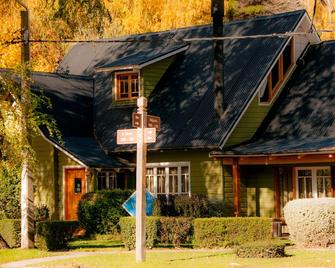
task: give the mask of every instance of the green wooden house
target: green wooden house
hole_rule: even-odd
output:
[[[334,87],[334,68],[333,43],[321,43],[318,35],[312,31],[311,21],[304,10],[225,23],[224,36],[244,35],[262,35],[262,38],[230,39],[224,42],[224,113],[218,116],[214,109],[215,94],[213,88],[213,42],[208,40],[190,41],[186,39],[212,36],[212,25],[206,25],[104,40],[107,42],[78,44],[68,52],[55,73],[33,73],[34,88],[43,89],[53,104],[53,109],[44,111],[54,116],[62,135],[62,142],[55,140],[42,127],[40,136],[35,137],[33,142],[40,164],[35,173],[35,204],[47,204],[54,219],[72,219],[76,217],[76,208],[82,193],[101,189],[124,188],[135,189],[135,145],[116,145],[116,130],[132,127],[132,113],[136,111],[136,97],[143,96],[148,97],[148,113],[161,118],[161,129],[158,133],[156,143],[148,145],[147,188],[155,195],[179,195],[206,194],[210,199],[224,201],[227,215],[254,215],[281,218],[280,210],[287,199],[302,197],[303,190],[309,196],[309,177],[300,177],[308,171],[299,167],[310,166],[313,174],[324,174],[323,184],[327,186],[331,160],[330,154],[320,162],[309,162],[309,154],[315,156],[315,151],[301,152],[294,147],[296,134],[307,144],[315,142],[313,138],[302,134],[299,129],[290,136],[289,132],[302,122],[309,121],[308,112],[317,114]],[[315,107],[300,105],[300,98],[315,103]],[[288,106],[298,110],[291,117],[286,112]],[[291,35],[271,37],[273,33],[291,33]],[[322,96],[318,94],[320,85],[325,88]],[[321,69],[314,69],[316,60]],[[297,186],[293,189],[293,180],[297,180]],[[283,132],[277,137],[276,129]],[[331,104],[327,103],[326,108],[330,110]],[[299,177],[292,176],[297,170]],[[318,169],[318,165],[329,168]],[[310,94],[302,94],[306,89]]]

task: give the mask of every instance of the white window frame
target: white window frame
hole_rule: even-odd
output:
[[[299,188],[298,171],[301,170],[311,170],[312,172],[312,197],[315,198],[319,198],[317,195],[317,170],[322,169],[328,169],[329,171],[330,177],[331,179],[331,167],[329,166],[315,166],[313,167],[296,167],[295,170],[296,196],[298,200],[299,198]]]
[[[154,182],[154,191],[153,195],[157,196],[158,195],[177,195],[186,194],[191,195],[191,171],[190,162],[161,162],[157,163],[147,163],[146,168],[153,168]],[[177,168],[178,176],[178,191],[175,193],[170,193],[169,190],[169,169],[171,168]],[[157,174],[157,168],[165,168],[165,193],[158,193],[157,189],[158,185]],[[181,173],[182,167],[188,167],[188,192],[181,192],[181,181],[182,175]]]
[[[100,170],[102,171],[98,171],[96,175],[97,175],[97,183],[99,183],[99,173],[105,173],[106,187],[105,189],[97,189],[100,190],[104,190],[117,189],[117,181],[116,172],[112,170]],[[114,182],[115,186],[114,188],[110,188],[110,182],[109,180],[110,176],[114,176]]]
[[[137,74],[138,76],[138,83],[139,97],[142,96],[141,93],[141,80],[140,71],[138,70],[130,70],[126,71],[122,71],[116,72],[114,74],[114,92],[115,100],[122,101],[128,101],[137,100],[134,98],[118,98],[118,78],[117,80],[118,75],[127,74]]]

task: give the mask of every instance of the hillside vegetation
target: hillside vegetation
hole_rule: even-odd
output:
[[[54,40],[67,39],[85,39],[108,38],[128,34],[157,31],[193,25],[206,24],[211,22],[210,10],[211,0],[25,0],[31,11],[31,39],[50,39]],[[233,20],[252,16],[270,14],[306,8],[311,17],[313,12],[314,1],[304,0],[231,0],[225,2],[226,20]],[[41,71],[53,71],[71,45],[62,43],[33,43],[32,48],[32,65],[34,70]],[[0,33],[0,42],[9,41],[20,37],[20,6],[13,0],[0,0],[0,12],[1,16]],[[0,43],[0,67],[14,67],[20,60],[20,45],[5,45]],[[324,3],[329,0],[316,0],[318,4],[314,20],[317,29],[335,29],[335,24],[331,23],[332,16],[335,22],[335,16],[330,14]],[[324,39],[331,39],[335,38],[334,32],[320,35]]]

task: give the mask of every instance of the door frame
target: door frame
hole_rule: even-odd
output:
[[[65,214],[66,216],[65,209],[65,192],[66,174],[66,170],[73,169],[84,169],[85,171],[85,191],[83,191],[83,194],[87,193],[88,180],[87,175],[87,168],[83,166],[79,165],[70,165],[66,166],[63,166],[62,177],[62,208],[63,206],[62,213],[62,219],[65,220]]]

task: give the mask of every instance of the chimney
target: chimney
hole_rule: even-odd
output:
[[[213,40],[214,60],[213,64],[214,90],[215,99],[214,100],[214,106],[217,116],[220,117],[224,112],[225,107],[224,106],[224,68],[223,64],[224,60],[223,45],[223,40]],[[213,19],[213,37],[223,37],[223,25],[224,9],[224,5],[223,0],[212,0],[211,10],[211,14]]]

